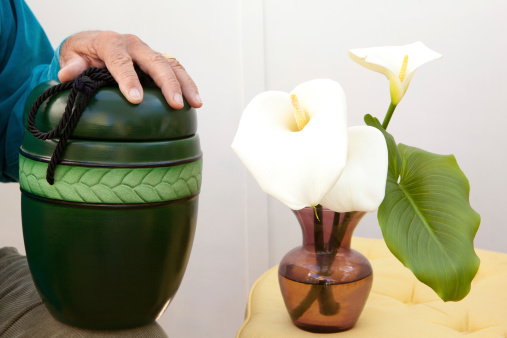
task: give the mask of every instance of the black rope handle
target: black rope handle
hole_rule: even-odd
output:
[[[45,91],[36,99],[31,108],[27,119],[28,129],[38,139],[45,140],[57,137],[61,134],[60,138],[49,162],[46,177],[47,182],[52,186],[54,183],[54,176],[56,165],[60,163],[60,159],[66,144],[86,106],[98,89],[105,87],[117,87],[118,85],[108,70],[91,66],[78,76],[76,80],[62,83],[56,85],[51,87]],[[70,88],[70,91],[64,113],[61,119],[55,128],[48,132],[43,132],[38,129],[35,123],[35,117],[42,103],[54,95]],[[153,80],[136,66],[134,67],[143,86],[154,86]],[[80,98],[76,104],[77,95],[80,94]]]

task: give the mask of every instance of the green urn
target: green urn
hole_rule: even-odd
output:
[[[202,168],[202,154],[197,133],[196,111],[186,103],[184,108],[175,111],[169,106],[158,88],[145,88],[143,102],[138,105],[129,104],[117,88],[104,88],[98,90],[88,103],[67,144],[54,173],[54,185],[46,182],[46,170],[59,139],[40,140],[26,130],[20,150],[20,185],[22,193],[22,217],[24,241],[28,262],[35,285],[49,312],[59,321],[74,326],[93,329],[120,329],[148,324],[158,318],[174,296],[184,275],[194,236]],[[35,121],[40,131],[49,131],[59,123],[67,102],[68,90],[54,95],[40,106]],[[41,93],[57,82],[46,82],[35,88],[28,99],[25,111],[25,123],[31,106]]]

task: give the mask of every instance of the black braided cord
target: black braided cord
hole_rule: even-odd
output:
[[[95,67],[90,67],[79,75],[76,80],[58,84],[49,88],[45,91],[36,99],[31,108],[27,119],[28,129],[36,138],[43,140],[52,139],[60,136],[58,143],[53,153],[49,163],[46,175],[46,180],[50,185],[54,185],[54,175],[56,167],[59,163],[67,142],[70,137],[89,101],[98,89],[105,87],[117,87],[118,85],[108,70]],[[43,132],[38,129],[35,123],[35,117],[42,103],[57,93],[70,89],[64,113],[57,126],[48,132]],[[145,86],[154,86],[153,80],[136,66],[135,68],[142,85]],[[80,99],[76,101],[79,93]]]

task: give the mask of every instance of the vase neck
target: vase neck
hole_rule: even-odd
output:
[[[321,253],[335,252],[339,249],[350,249],[351,239],[354,230],[359,222],[366,213],[356,211],[339,213],[318,206],[314,210],[311,206],[299,210],[295,210],[294,212],[301,226],[303,235],[303,248],[309,251]]]

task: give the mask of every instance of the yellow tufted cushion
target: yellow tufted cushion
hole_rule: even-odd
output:
[[[290,338],[324,336],[328,338],[337,337],[343,338],[352,337],[460,337],[464,335],[471,337],[507,337],[507,255],[483,250],[475,250],[482,261],[479,271],[473,282],[470,294],[462,301],[445,303],[428,287],[417,280],[388,250],[383,240],[359,238],[355,237],[352,242],[352,247],[365,255],[371,262],[374,273],[374,280],[372,290],[362,314],[357,323],[351,330],[334,334],[314,334],[300,330],[293,325],[287,312],[279,289],[277,272],[278,266],[273,267],[257,280],[250,292],[245,321],[238,333],[237,338]]]

